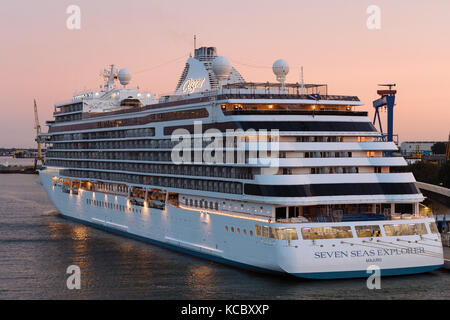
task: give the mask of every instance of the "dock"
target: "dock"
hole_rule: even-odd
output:
[[[444,258],[444,263],[443,268],[450,270],[450,247],[443,246]]]
[[[38,172],[34,169],[34,166],[6,166],[0,165],[0,174],[10,174],[15,173],[30,174],[34,174]]]

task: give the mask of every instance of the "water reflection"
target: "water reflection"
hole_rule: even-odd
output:
[[[204,299],[208,294],[208,288],[214,285],[215,281],[215,273],[213,268],[209,265],[192,265],[188,270],[186,277],[186,282],[189,289],[193,295],[192,298],[195,299]]]
[[[3,175],[0,189],[0,299],[198,299],[450,299],[450,271],[440,270],[425,274],[400,277],[382,278],[380,290],[368,290],[364,279],[322,281],[304,280],[291,277],[280,277],[247,271],[215,263],[109,233],[62,218],[55,210],[41,186],[35,185],[36,176],[22,175]],[[82,286],[81,290],[67,290],[67,267],[73,264],[80,266]]]

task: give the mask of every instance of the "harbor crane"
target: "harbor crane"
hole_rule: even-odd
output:
[[[375,112],[373,122],[374,126],[378,117],[379,128],[381,135],[382,141],[394,142],[398,145],[398,136],[396,135],[397,141],[394,141],[393,126],[393,118],[395,102],[395,96],[397,91],[392,89],[397,84],[380,84],[377,86],[388,87],[388,89],[377,90],[377,94],[381,96],[379,99],[373,101],[373,107],[375,108]],[[381,122],[380,108],[384,107],[387,109],[387,134],[384,133]],[[385,153],[387,156],[391,156],[393,152],[389,151]]]
[[[384,141],[394,141],[393,126],[393,115],[395,103],[395,96],[397,91],[392,89],[397,84],[379,84],[379,86],[388,87],[388,89],[381,90],[377,90],[377,94],[381,96],[379,99],[373,101],[373,106],[375,109],[373,124],[375,125],[377,118],[378,118],[379,127]],[[387,110],[387,134],[384,133],[381,122],[380,108],[385,107]]]
[[[449,136],[446,148],[446,155],[445,159],[446,161],[450,161],[450,134],[449,132]]]
[[[34,108],[35,124],[36,136],[35,140],[37,143],[37,153],[34,162],[34,170],[37,170],[38,164],[38,162],[40,162],[42,166],[44,163],[44,159],[42,155],[42,150],[41,141],[39,135],[41,132],[41,127],[39,123],[37,107],[36,101],[34,98]]]

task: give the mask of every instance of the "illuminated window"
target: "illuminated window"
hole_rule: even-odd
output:
[[[395,236],[416,235],[420,235],[427,234],[427,231],[424,223],[419,223],[421,224],[394,224],[384,225],[384,228],[387,236]]]
[[[286,228],[284,229],[280,229],[279,233],[281,234],[280,238],[280,239],[285,240],[298,240],[298,236],[297,231],[295,228]],[[280,232],[281,230],[281,233]]]
[[[248,234],[247,233],[246,229],[243,230],[244,235]]]
[[[262,236],[266,238],[268,238],[269,234],[269,228],[267,226],[263,226],[262,231]]]
[[[355,226],[356,232],[358,237],[380,237],[381,235],[381,231],[379,226],[377,225],[369,225],[367,226]]]
[[[225,226],[225,230],[228,231],[228,226]]]
[[[302,232],[303,239],[307,239],[311,240],[316,239],[322,239],[345,238],[352,238],[353,236],[350,226],[344,226],[342,227],[306,227],[301,229],[301,234]]]
[[[234,227],[231,227],[231,232],[234,232]]]
[[[255,225],[255,234],[256,236],[260,236],[262,235],[261,226],[259,225]]]
[[[278,239],[278,236],[277,229],[273,227],[270,227],[269,230],[269,238],[274,239]]]
[[[439,232],[438,230],[435,222],[430,222],[429,225],[431,233],[438,234]]]

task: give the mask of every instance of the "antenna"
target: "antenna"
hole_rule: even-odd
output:
[[[285,88],[285,83],[286,75],[287,75],[289,71],[289,67],[288,62],[282,59],[278,59],[280,60],[275,61],[272,66],[273,72],[276,76],[277,80],[281,83],[280,87],[283,92]]]
[[[303,66],[301,66],[300,76],[301,80],[300,78],[301,82],[301,93],[303,96],[304,84],[304,77]]]
[[[212,69],[214,74],[218,81],[219,88],[221,88],[224,80],[228,79],[231,71],[232,69],[232,65],[230,61],[225,57],[223,56],[219,56],[214,59],[212,63]]]
[[[104,88],[108,91],[114,88],[114,81],[116,77],[115,71],[114,68],[114,64],[110,65],[110,70],[105,69],[103,73],[103,76],[105,81]]]

